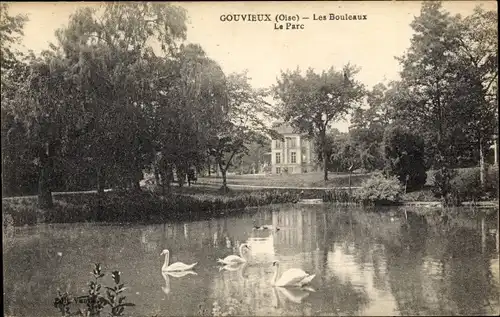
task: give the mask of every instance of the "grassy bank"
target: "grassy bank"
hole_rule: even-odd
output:
[[[224,193],[215,188],[185,187],[183,188],[174,188],[170,195],[163,197],[157,193],[149,191],[135,192],[107,192],[100,207],[96,195],[92,193],[83,195],[75,194],[54,196],[54,207],[49,210],[40,210],[37,206],[37,198],[33,197],[16,198],[2,201],[2,206],[5,223],[10,223],[15,226],[39,223],[66,223],[92,221],[115,222],[155,222],[205,219],[242,213],[248,207],[287,203],[294,203],[301,199],[322,199],[326,201],[351,202],[349,191],[332,189],[327,191],[306,189],[302,190],[278,190],[274,189],[262,190],[232,190]]]
[[[277,191],[255,192],[246,192],[222,194],[217,192],[197,193],[187,191],[175,192],[165,197],[145,191],[142,192],[107,192],[100,207],[95,194],[54,196],[54,207],[48,210],[39,210],[35,197],[3,200],[2,203],[4,219],[16,226],[27,224],[44,223],[63,223],[93,221],[116,222],[154,222],[182,220],[192,220],[215,217],[237,213],[247,207],[266,205],[276,203],[287,203],[296,201],[297,196],[289,192]]]
[[[306,187],[344,187],[349,186],[349,175],[346,173],[329,173],[329,180],[325,183],[322,172],[310,172],[312,173],[296,174],[270,175],[231,175],[227,177],[228,185],[246,185],[259,186]],[[351,186],[355,187],[360,186],[364,179],[369,178],[371,174],[367,173],[363,174],[351,174]],[[198,179],[198,183],[209,184],[222,184],[222,177],[202,177]]]

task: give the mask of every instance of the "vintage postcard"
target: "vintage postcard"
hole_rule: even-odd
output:
[[[495,1],[317,1],[259,2],[250,1],[124,2],[4,2],[0,3],[2,192],[4,316],[22,317],[87,316],[321,316],[494,315],[500,314],[498,171],[498,13]]]

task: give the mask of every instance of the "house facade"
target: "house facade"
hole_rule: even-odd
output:
[[[286,124],[276,124],[274,129],[284,137],[284,141],[277,139],[273,139],[271,145],[271,174],[277,174],[288,173],[292,174],[299,173],[306,173],[312,171],[315,167],[313,160],[314,156],[313,151],[313,144],[307,135],[295,132],[293,128]]]

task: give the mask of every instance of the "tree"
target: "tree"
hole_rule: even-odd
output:
[[[452,145],[447,139],[447,133],[454,124],[455,119],[452,101],[455,97],[455,92],[451,84],[461,75],[458,60],[454,52],[458,46],[457,31],[454,27],[457,17],[451,17],[448,13],[443,11],[439,2],[426,2],[422,4],[421,15],[415,18],[411,25],[415,32],[411,40],[411,45],[406,54],[399,60],[403,68],[401,73],[402,83],[399,87],[408,92],[398,105],[397,111],[399,118],[403,122],[417,131],[427,130],[430,137],[430,154],[439,160],[433,163],[438,165],[445,164],[449,165],[450,154]]]
[[[26,137],[32,144],[39,172],[39,207],[44,208],[52,208],[52,184],[54,160],[56,153],[61,147],[64,139],[68,132],[68,127],[74,126],[76,116],[72,116],[72,102],[71,93],[73,89],[71,82],[67,80],[67,60],[58,55],[46,52],[40,57],[36,58],[32,57],[29,63],[23,78],[19,83],[14,98],[11,103],[13,112],[26,127]]]
[[[386,171],[391,175],[396,175],[401,183],[410,188],[419,188],[425,185],[427,174],[424,159],[424,144],[423,139],[413,134],[408,130],[398,126],[387,128],[384,135],[384,154],[386,162]]]
[[[376,85],[367,93],[367,108],[359,108],[355,110],[351,119],[351,125],[349,129],[349,135],[356,150],[359,152],[360,166],[366,170],[373,170],[382,169],[384,164],[382,146],[384,131],[392,121],[393,109],[391,103],[388,101],[389,95],[392,91],[381,83]]]
[[[9,15],[9,4],[4,2],[0,4],[0,61],[1,83],[0,89],[1,95],[1,120],[2,168],[2,194],[18,194],[22,188],[28,187],[32,187],[33,171],[31,160],[30,146],[25,142],[20,141],[24,139],[25,129],[25,125],[16,117],[15,110],[15,97],[18,86],[27,73],[26,67],[23,54],[14,48],[18,44],[23,35],[23,29],[25,24],[28,20],[26,16],[22,15],[13,16]]]
[[[449,13],[442,10],[440,2],[427,2],[422,5],[421,15],[414,20],[411,25],[415,32],[409,50],[400,60],[403,70],[401,74],[402,80],[398,85],[400,90],[392,99],[397,110],[396,120],[422,135],[425,139],[427,155],[431,158],[429,163],[435,167],[446,166],[453,167],[468,161],[477,161],[476,157],[483,161],[484,153],[483,149],[489,144],[495,124],[496,110],[496,95],[495,90],[497,74],[496,55],[496,13],[476,9],[474,14],[464,19],[459,16],[452,17]]]
[[[25,24],[28,20],[27,16],[23,15],[19,15],[13,16],[9,15],[9,4],[4,2],[0,4],[0,67],[3,75],[5,70],[13,68],[15,64],[19,62],[20,52],[13,47],[13,45],[18,44],[23,35],[24,35],[23,30]]]
[[[465,66],[468,70],[469,76],[476,84],[472,87],[469,85],[468,93],[474,92],[478,100],[477,105],[471,112],[474,116],[470,122],[471,134],[479,146],[479,156],[481,185],[484,185],[485,179],[485,166],[484,162],[485,150],[491,143],[491,137],[498,122],[498,25],[498,14],[494,11],[486,11],[480,6],[476,6],[472,15],[458,21],[456,26],[460,33],[458,37],[459,55]]]
[[[252,88],[246,72],[239,74],[230,74],[227,79],[227,88],[226,103],[223,108],[220,116],[213,116],[208,147],[209,154],[214,158],[220,169],[223,180],[222,190],[227,190],[227,171],[236,156],[240,156],[248,153],[248,145],[254,142],[261,142],[264,134],[273,137],[277,137],[276,133],[265,125],[262,118],[274,115],[271,106],[263,100],[267,95],[267,91]]]
[[[301,132],[307,132],[309,136],[318,138],[323,152],[324,180],[328,180],[328,173],[327,162],[328,158],[327,139],[326,135],[328,127],[334,122],[344,117],[364,96],[364,86],[352,78],[360,70],[350,65],[346,65],[341,73],[333,68],[318,74],[310,68],[303,77],[300,70],[282,72],[277,84],[274,88],[276,97],[279,101],[284,119]]]
[[[163,55],[172,55],[176,49],[175,41],[185,39],[186,30],[184,10],[169,4],[145,3],[131,3],[126,5],[104,4],[101,12],[88,8],[77,11],[70,19],[68,27],[57,31],[57,36],[60,49],[74,65],[71,69],[79,91],[78,100],[82,101],[84,126],[80,134],[86,149],[85,157],[93,166],[96,173],[98,192],[102,196],[106,181],[130,182],[134,188],[139,188],[138,182],[142,177],[142,168],[153,160],[151,131],[148,126],[151,104],[155,101],[150,98],[159,78],[152,76],[151,65],[156,62],[154,50],[149,42],[154,41],[159,42]],[[118,175],[130,175],[125,177]]]

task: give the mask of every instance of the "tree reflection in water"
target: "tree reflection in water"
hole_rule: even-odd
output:
[[[248,214],[233,218],[146,226],[140,225],[107,226],[94,224],[55,225],[48,227],[16,228],[15,247],[4,250],[4,305],[6,314],[18,316],[54,316],[53,295],[57,286],[79,295],[89,279],[88,268],[92,261],[121,270],[131,288],[129,300],[138,304],[134,309],[133,315],[197,315],[198,305],[204,303],[210,314],[215,300],[226,312],[232,304],[237,315],[399,315],[494,314],[498,308],[498,215],[482,219],[480,213],[464,218],[464,208],[451,215],[446,228],[439,226],[439,218],[417,216],[408,211],[408,220],[396,209],[367,210],[326,205],[283,205],[261,208],[254,218]],[[271,262],[277,258],[286,268],[297,267],[318,274],[313,281],[314,293],[274,292],[269,282],[272,277]],[[166,280],[159,274],[163,259],[158,254],[167,246],[177,259],[189,263],[200,262],[194,275]],[[251,242],[254,247],[252,260],[244,270],[218,270],[217,258],[233,254],[242,242]],[[279,232],[252,232],[254,222],[283,227]]]

